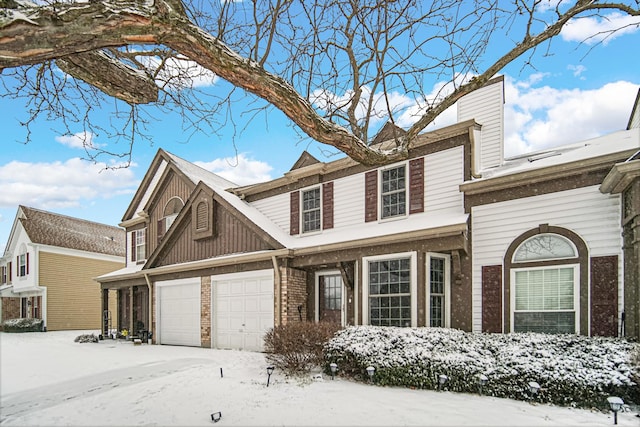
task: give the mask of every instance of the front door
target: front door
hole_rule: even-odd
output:
[[[340,274],[329,274],[327,275],[320,275],[318,278],[318,297],[319,321],[332,322],[342,324],[343,281]]]

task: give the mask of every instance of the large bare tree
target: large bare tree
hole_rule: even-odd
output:
[[[91,115],[96,104],[107,105],[114,121],[107,131],[130,142],[126,156],[137,137],[145,137],[145,124],[158,110],[182,115],[188,132],[213,131],[233,124],[233,102],[240,96],[253,96],[258,102],[253,113],[275,107],[281,111],[308,137],[338,149],[361,163],[373,165],[405,158],[413,140],[430,122],[464,95],[480,87],[518,57],[543,49],[571,21],[615,12],[630,16],[640,16],[640,1],[488,0],[244,0],[168,0],[50,1],[0,0],[0,64],[6,96],[25,97],[29,113],[25,129],[42,115],[65,124],[69,130],[80,122],[88,132],[98,126]],[[396,146],[383,150],[370,142],[380,120],[395,123],[402,114],[415,114],[412,127],[396,134]],[[501,53],[488,57],[488,47],[499,37],[512,43]],[[435,80],[450,83],[438,96],[427,99],[428,87]],[[215,91],[197,85],[200,79],[216,77],[228,83],[217,82]],[[623,25],[597,37],[605,38],[625,29]]]

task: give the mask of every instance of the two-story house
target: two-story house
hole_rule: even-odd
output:
[[[628,130],[589,141],[514,159],[503,159],[503,78],[498,78],[458,102],[458,124],[420,135],[410,148],[408,160],[379,167],[366,167],[348,158],[323,163],[304,152],[289,172],[269,182],[239,187],[164,150],[159,150],[120,224],[127,229],[127,268],[100,277],[104,306],[110,303],[108,291],[117,289],[121,326],[144,330],[151,328],[155,343],[260,350],[264,333],[271,326],[298,321],[332,321],[347,325],[372,325],[448,327],[480,332],[542,331],[617,336],[623,311],[636,323],[627,333],[637,337],[637,298],[625,297],[625,285],[638,288],[638,273],[623,281],[624,264],[638,265],[638,249],[622,249],[623,221],[638,221],[637,197],[623,220],[621,192],[638,194],[638,179],[624,163],[640,149],[640,131],[635,120]],[[387,125],[372,143],[393,144],[389,136],[402,130]],[[604,185],[607,179],[615,179],[621,184]],[[638,160],[631,160],[632,170],[637,170]],[[618,169],[616,177],[607,176]]]
[[[102,312],[100,286],[93,278],[124,267],[125,233],[121,228],[70,217],[24,206],[19,206],[4,253],[0,261],[0,321],[19,318],[36,318],[43,319],[46,331],[100,329]],[[115,312],[115,301],[111,308]]]

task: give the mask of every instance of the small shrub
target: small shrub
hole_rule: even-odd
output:
[[[322,366],[324,360],[323,355],[323,347],[341,327],[333,323],[323,322],[318,323],[308,322],[296,322],[288,324],[277,326],[269,330],[264,336],[264,346],[267,360],[276,367],[290,374],[309,372],[313,367]]]
[[[2,322],[2,331],[10,333],[33,332],[42,332],[44,323],[42,319],[26,318],[19,318],[15,319],[9,319]]]
[[[74,342],[83,343],[95,343],[99,342],[99,338],[94,334],[90,334],[84,334],[77,336],[74,340]]]

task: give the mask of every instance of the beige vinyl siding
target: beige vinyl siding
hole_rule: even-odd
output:
[[[482,126],[481,137],[481,141],[476,141],[476,152],[478,157],[479,165],[481,170],[499,165],[503,162],[504,118],[504,108],[503,81],[497,81],[496,83],[483,87],[465,96],[459,100],[457,104],[458,112],[458,122],[473,119]]]
[[[93,278],[124,267],[122,263],[80,257],[46,252],[40,251],[39,256],[39,285],[47,288],[47,331],[66,330],[79,330],[92,329],[101,330],[101,292],[99,283],[93,280]],[[113,303],[112,314],[115,310],[115,297]]]
[[[334,228],[339,229],[361,224],[364,222],[365,214],[365,180],[363,174],[357,174],[336,180],[334,184]]]
[[[290,220],[290,193],[279,194],[279,195],[258,200],[251,202],[251,205],[258,209],[265,216],[274,223],[286,233],[289,234]]]
[[[622,244],[620,222],[620,203],[618,195],[604,195],[599,192],[598,186],[592,186],[577,189],[479,206],[472,208],[473,252],[473,287],[472,291],[473,323],[473,331],[481,331],[481,323],[482,280],[481,273],[482,265],[503,265],[503,258],[508,247],[514,239],[529,230],[544,224],[566,228],[578,234],[586,242],[590,257],[617,255],[622,260]],[[622,288],[619,292],[619,303],[622,310]],[[623,278],[622,265],[620,261],[619,278]]]
[[[459,189],[459,185],[463,183],[464,179],[464,151],[463,147],[457,147],[434,153],[425,157],[425,198],[425,212],[430,213],[442,211],[454,211],[459,214],[464,211],[463,202],[463,195]]]

